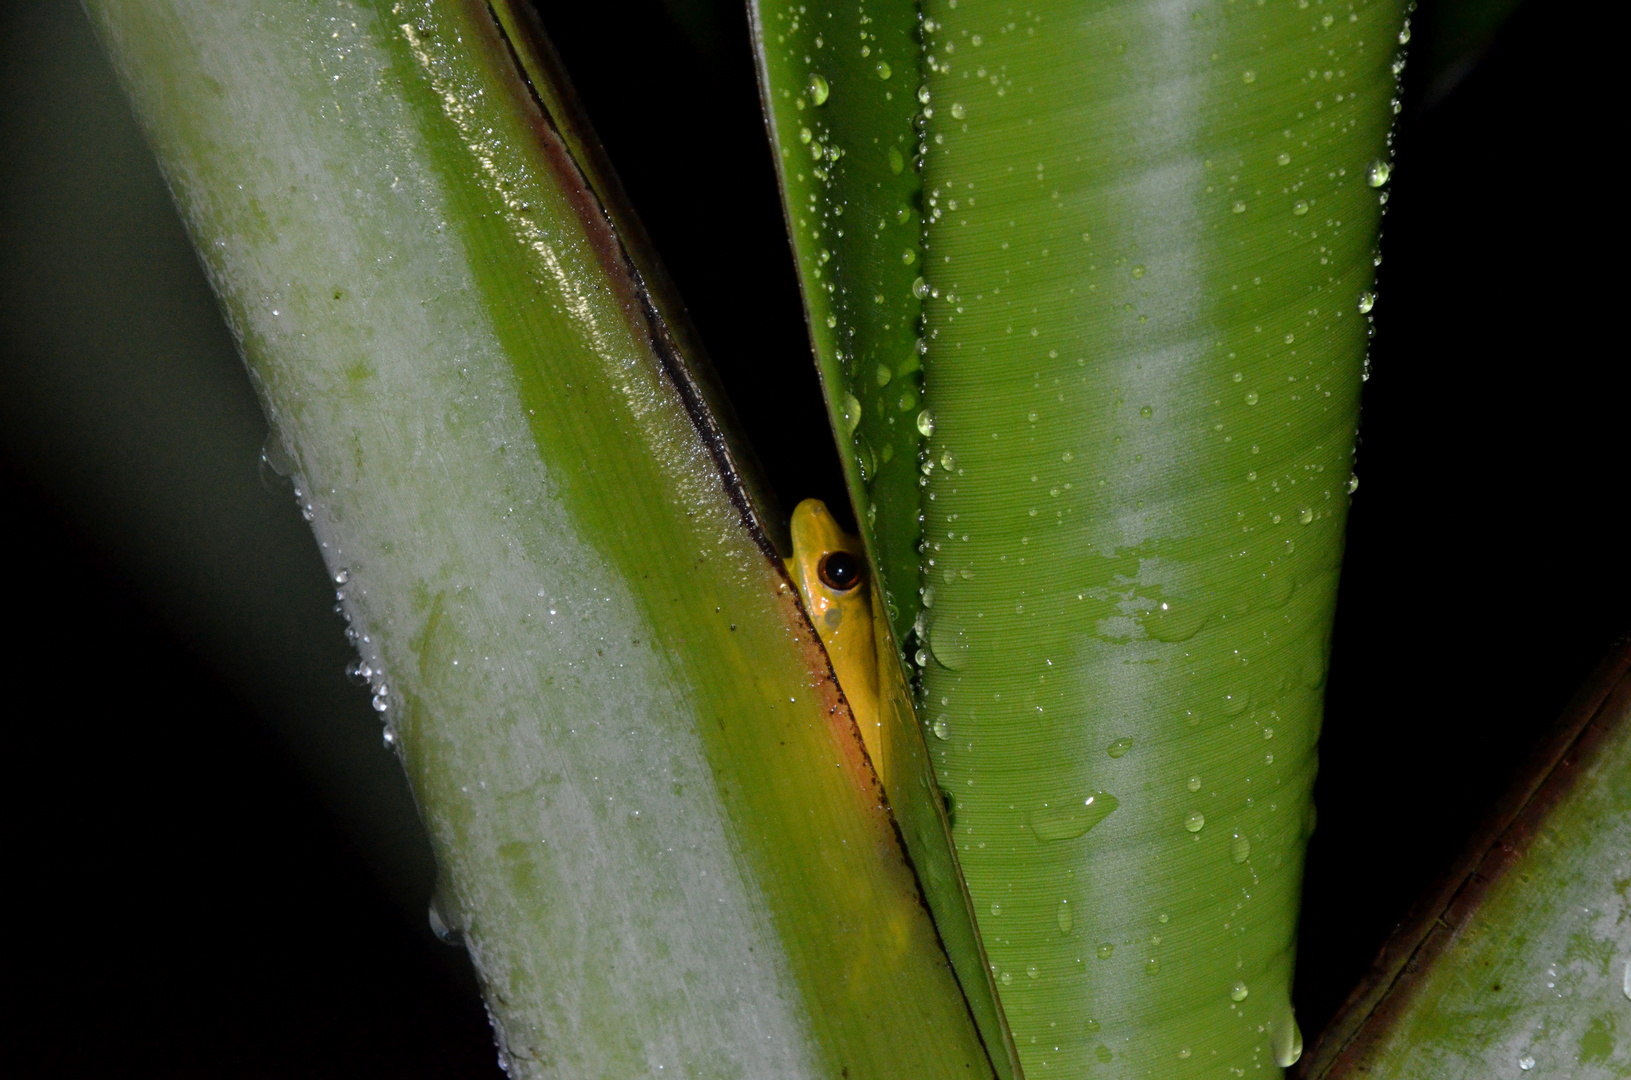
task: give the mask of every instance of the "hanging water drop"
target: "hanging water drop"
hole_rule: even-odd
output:
[[[1274,1023],[1271,1038],[1275,1063],[1282,1068],[1287,1068],[1295,1064],[1303,1054],[1303,1037],[1294,1016],[1288,1012],[1284,1018]]]
[[[809,79],[808,90],[812,104],[816,106],[824,105],[830,94],[830,86],[822,74],[812,72]]]
[[[1391,175],[1391,164],[1381,159],[1374,159],[1368,168],[1366,175],[1367,184],[1373,188],[1380,188],[1388,183]]]
[[[926,408],[919,412],[916,418],[916,427],[922,436],[929,437],[934,434],[936,426],[936,418],[932,410]]]
[[[1367,314],[1373,310],[1375,306],[1377,297],[1375,293],[1371,291],[1365,291],[1360,294],[1357,305],[1359,313],[1363,314]]]

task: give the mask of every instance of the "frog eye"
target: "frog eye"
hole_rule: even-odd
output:
[[[818,567],[818,574],[824,584],[836,591],[848,592],[858,584],[862,575],[861,562],[853,555],[844,551],[832,551],[823,556]]]

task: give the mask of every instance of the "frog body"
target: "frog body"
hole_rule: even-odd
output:
[[[872,587],[860,538],[844,533],[823,502],[807,498],[794,509],[791,524],[793,556],[785,562],[827,653],[839,685],[854,714],[866,751],[881,779],[884,774],[883,750],[878,701],[878,665],[872,607]]]

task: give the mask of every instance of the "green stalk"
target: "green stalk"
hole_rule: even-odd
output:
[[[411,779],[445,878],[438,912],[469,944],[513,1076],[988,1076],[991,1069],[916,889],[850,717],[768,539],[745,480],[667,300],[651,291],[652,261],[631,254],[631,225],[609,181],[519,19],[481,4],[93,0],[89,10],[136,106],[284,447],[375,688],[375,702]]]
[[[973,0],[928,0],[925,194],[927,306],[926,399],[936,418],[924,512],[922,708],[939,740],[934,760],[954,806],[956,845],[1025,1069],[1079,1074],[1113,1063],[1124,1076],[1210,1076],[1293,1064],[1302,1048],[1289,997],[1304,845],[1313,824],[1311,789],[1362,376],[1402,15],[1395,2],[1039,3],[1020,10]]]
[[[1615,1080],[1631,1074],[1631,1040],[1626,1034],[1631,985],[1631,718],[1631,649],[1622,644],[1583,689],[1552,735],[1529,756],[1526,770],[1496,807],[1461,859],[1413,910],[1380,953],[1378,961],[1316,1046],[1304,1075],[1314,1080],[1402,1080],[1419,1077],[1464,1080],[1526,1075]]]

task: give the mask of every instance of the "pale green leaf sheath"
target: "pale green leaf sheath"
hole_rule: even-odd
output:
[[[1289,1000],[1304,843],[1313,823],[1310,794],[1356,427],[1402,24],[1398,3],[1294,0],[1141,0],[1137,2],[930,0],[925,4],[924,186],[925,396],[935,421],[924,455],[920,705],[982,937],[1027,1075],[1150,1077],[1262,1075],[1295,1060],[1302,1047]]]
[[[403,756],[445,876],[443,913],[468,943],[514,1077],[982,1077],[990,1066],[916,890],[849,715],[687,364],[619,224],[601,172],[579,156],[585,141],[519,63],[539,56],[484,4],[103,0],[88,5],[145,125],[294,469],[395,746]]]
[[[1556,732],[1532,751],[1522,774],[1451,873],[1418,903],[1384,947],[1371,971],[1324,1034],[1303,1074],[1313,1080],[1481,1080],[1522,1076],[1620,1080],[1631,1075],[1631,647],[1623,641],[1582,692]]]

